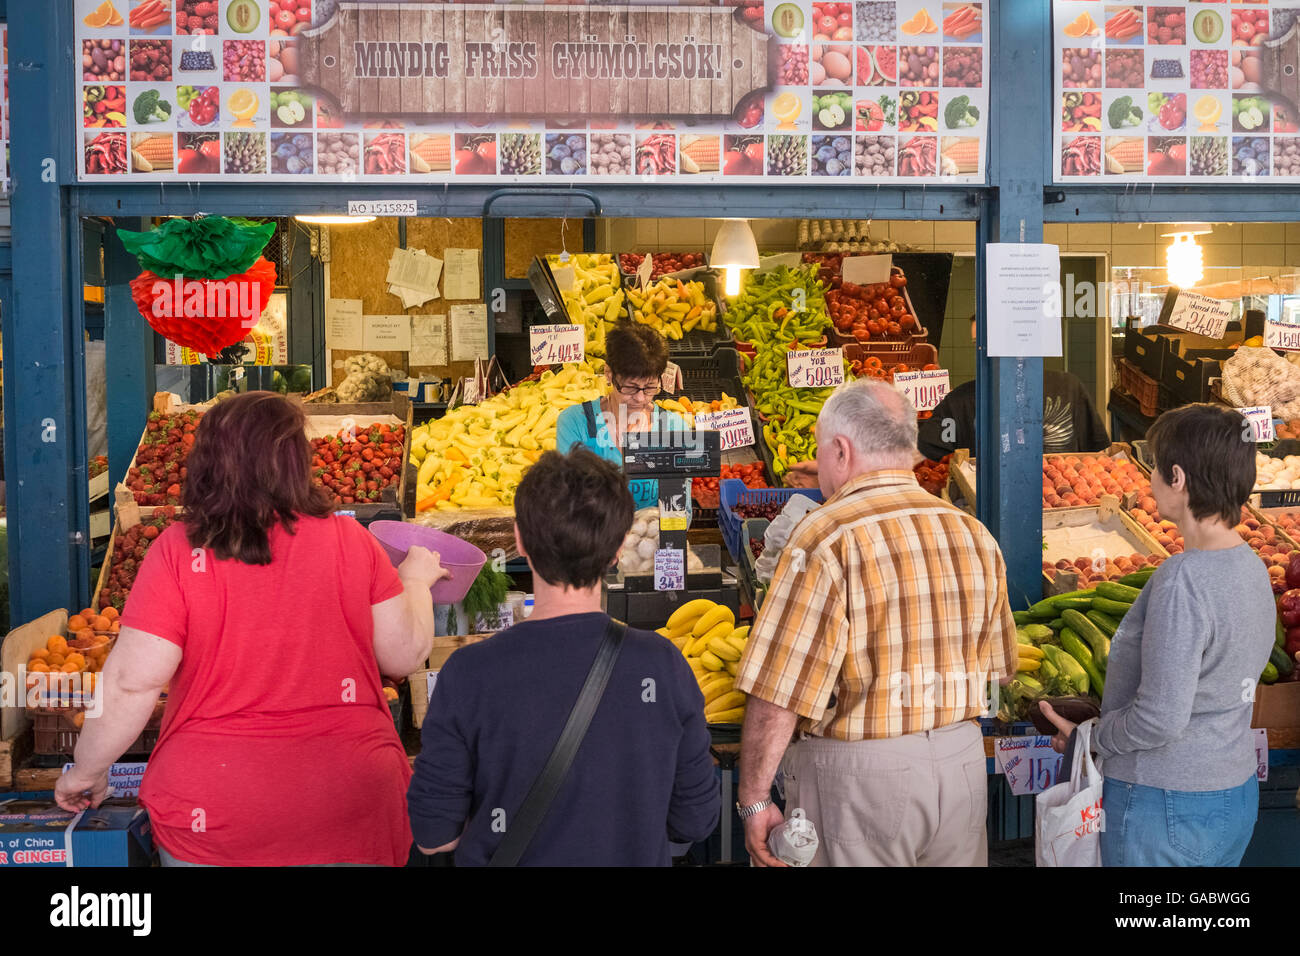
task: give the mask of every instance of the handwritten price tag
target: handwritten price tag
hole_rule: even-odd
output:
[[[1255,443],[1268,443],[1276,440],[1271,406],[1253,406],[1239,409],[1251,426]]]
[[[1050,736],[1032,736],[1002,737],[995,739],[996,766],[1005,776],[1013,794],[1022,795],[1042,792],[1055,784],[1059,775],[1062,755],[1052,749]]]
[[[720,448],[724,451],[737,448],[751,446],[756,442],[749,408],[736,408],[717,412],[698,413],[695,417],[695,422],[698,428],[705,430],[717,430],[720,434]]]
[[[894,374],[894,383],[912,402],[918,412],[931,411],[943,400],[949,389],[949,374],[948,370],[939,370],[917,371]]]
[[[636,276],[639,287],[644,288],[649,284],[650,279],[653,269],[653,257],[651,253],[646,253],[637,269]]]
[[[544,325],[530,327],[530,348],[531,362],[534,366],[559,364],[583,361],[585,353],[585,339],[583,326],[575,325]]]
[[[788,350],[787,355],[788,383],[796,388],[815,388],[834,387],[844,383],[843,352],[839,347],[832,349]]]
[[[414,217],[418,215],[418,203],[414,198],[404,200],[366,201],[348,200],[348,216],[357,216]]]
[[[1192,292],[1180,292],[1177,296],[1172,310],[1166,323],[1170,326],[1216,339],[1222,338],[1226,332],[1227,325],[1231,318],[1231,307],[1229,303]]]
[[[1265,346],[1271,348],[1292,351],[1300,351],[1300,325],[1287,324],[1270,321],[1266,321],[1265,330]]]
[[[685,551],[677,549],[660,549],[655,551],[654,568],[654,586],[656,591],[685,590]]]

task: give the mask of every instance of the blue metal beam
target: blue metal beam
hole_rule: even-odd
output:
[[[1009,593],[1016,608],[1041,597],[1041,474],[1043,390],[1042,359],[990,358],[987,353],[988,293],[985,266],[987,242],[1042,242],[1042,173],[1052,143],[1048,126],[1050,95],[1045,83],[1024,82],[1025,77],[1049,78],[1051,70],[1050,9],[1042,0],[1004,0],[991,7],[994,19],[990,59],[993,88],[1018,91],[1014,99],[992,97],[990,104],[991,175],[997,191],[988,215],[979,222],[977,249],[977,515],[996,537],[1006,558]],[[1039,117],[1039,129],[1025,127],[1025,117]]]
[[[82,315],[80,301],[80,232],[69,227],[78,214],[74,197],[65,197],[55,179],[75,145],[71,59],[73,5],[64,3],[25,4],[23,15],[9,23],[9,42],[12,124],[20,134],[11,142],[14,305],[2,315],[5,371],[9,384],[4,405],[12,620],[28,621],[50,609],[84,601],[88,588],[88,512]]]
[[[1109,186],[1050,186],[1044,191],[1047,202],[1044,211],[1046,221],[1054,223],[1085,222],[1240,222],[1293,222],[1300,216],[1300,185],[1271,185],[1258,179],[1250,183],[1238,182],[1230,185],[1160,186],[1145,185]]]
[[[916,220],[974,220],[983,188],[891,185],[846,187],[802,185],[770,186],[691,185],[675,183],[660,185],[599,185],[603,217],[637,217],[864,218]],[[191,215],[198,212],[227,215],[292,215],[346,211],[348,199],[395,199],[416,197],[420,216],[481,217],[485,202],[498,187],[321,183],[305,188],[287,184],[192,184],[178,185],[88,185],[77,189],[85,215],[130,216]],[[590,217],[592,204],[579,193],[567,201],[550,188],[536,197],[511,195],[493,203],[492,214],[498,216],[544,218],[566,215],[573,219]]]
[[[111,370],[107,385],[107,431],[109,450],[109,475],[113,487],[123,479],[144,428],[154,389],[154,350],[153,333],[132,299],[129,283],[140,271],[139,263],[124,247],[117,236],[117,227],[139,232],[147,228],[147,220],[123,220],[107,230],[105,236],[105,340],[107,369]]]

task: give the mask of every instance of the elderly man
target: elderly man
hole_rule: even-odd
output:
[[[784,777],[787,808],[802,807],[822,838],[813,865],[986,865],[986,764],[979,727],[971,720],[987,710],[987,686],[1014,671],[1016,636],[1007,595],[1004,560],[993,537],[973,517],[920,489],[911,469],[918,455],[916,411],[901,392],[883,382],[860,380],[840,387],[826,403],[817,424],[819,482],[827,503],[804,518],[791,535],[740,664],[735,686],[751,695],[743,730],[738,810],[744,820],[747,848],[755,865],[780,865],[767,848],[768,836],[784,819],[769,799],[778,764]]]

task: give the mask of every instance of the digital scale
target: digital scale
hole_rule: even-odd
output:
[[[720,433],[695,429],[688,431],[628,433],[624,450],[624,472],[631,479],[659,481],[659,543],[656,555],[656,571],[652,576],[655,590],[685,590],[687,533],[690,520],[691,480],[696,477],[719,477],[721,469]],[[690,447],[682,447],[688,435],[692,439]]]

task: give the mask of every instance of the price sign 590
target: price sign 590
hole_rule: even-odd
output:
[[[787,361],[788,383],[795,388],[817,388],[834,387],[844,383],[843,350],[838,348],[830,349],[792,350],[787,352]]]
[[[545,325],[530,328],[530,355],[532,365],[545,365],[560,364],[583,361],[585,351],[585,340],[583,327],[575,325]]]

